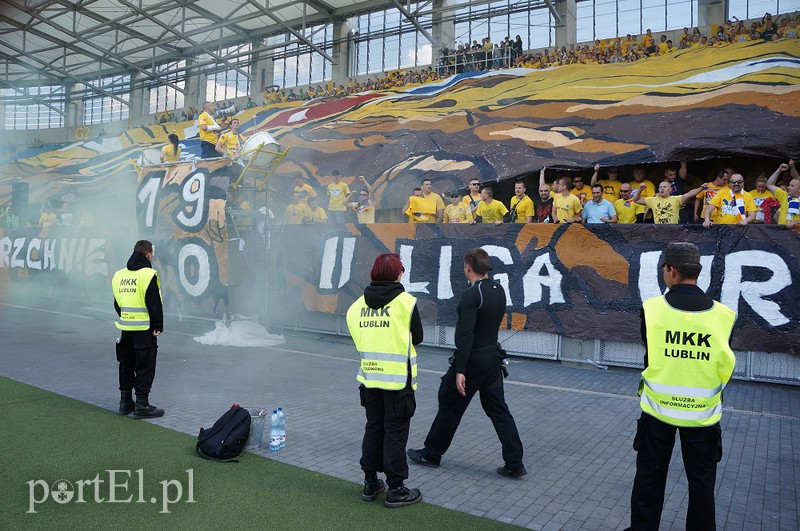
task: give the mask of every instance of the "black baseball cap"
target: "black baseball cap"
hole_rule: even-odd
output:
[[[694,244],[687,242],[675,242],[669,244],[662,255],[661,266],[665,264],[674,265],[700,265],[700,254],[699,250]]]

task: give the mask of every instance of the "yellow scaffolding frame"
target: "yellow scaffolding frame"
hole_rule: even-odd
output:
[[[266,142],[263,142],[253,149],[244,152],[239,155],[239,159],[252,154],[247,164],[243,169],[235,183],[230,186],[237,188],[248,170],[265,174],[264,181],[256,187],[259,192],[263,191],[267,184],[269,178],[283,159],[288,153],[290,149],[289,147],[282,151],[264,149]],[[261,153],[275,155],[266,168],[251,167]]]

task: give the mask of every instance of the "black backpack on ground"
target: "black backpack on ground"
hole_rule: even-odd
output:
[[[198,437],[196,452],[201,458],[220,460],[231,460],[240,455],[249,436],[251,420],[248,411],[238,406],[233,406],[215,422],[213,426],[208,430],[201,428]]]

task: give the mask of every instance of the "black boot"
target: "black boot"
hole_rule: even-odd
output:
[[[397,508],[410,505],[413,505],[422,501],[422,495],[419,489],[409,489],[405,486],[401,486],[396,488],[390,488],[387,493],[384,505],[389,508]]]
[[[127,415],[135,410],[135,403],[132,395],[132,391],[128,390],[129,391],[121,391],[121,400],[120,398],[118,413],[121,415]]]
[[[149,404],[149,395],[138,395],[137,393],[135,408],[133,412],[134,418],[141,419],[162,417],[165,413],[165,411]]]

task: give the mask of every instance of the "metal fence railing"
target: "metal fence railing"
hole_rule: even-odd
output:
[[[582,339],[542,332],[501,330],[499,339],[508,353],[515,356],[578,363],[586,363],[629,368],[643,368],[644,347],[639,343],[596,339]],[[735,351],[737,363],[733,379],[800,386],[800,357],[789,354],[748,351]],[[344,315],[309,312],[302,317],[298,316],[290,322],[278,316],[268,325],[290,330],[325,333],[345,336],[349,335]],[[422,345],[445,348],[453,348],[454,326],[424,325],[425,340]]]

